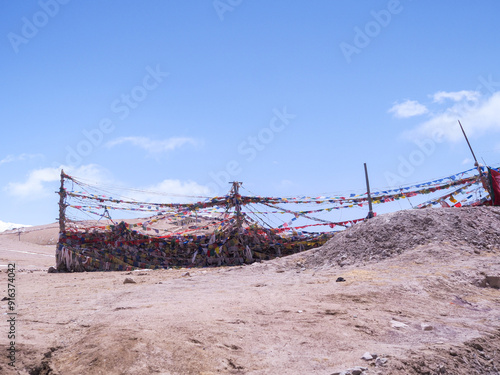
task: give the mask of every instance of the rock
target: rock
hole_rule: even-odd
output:
[[[391,320],[391,327],[394,328],[398,328],[396,329],[403,328],[407,328],[408,326],[407,324],[400,322],[399,322],[395,320]]]
[[[441,374],[445,374],[446,372],[446,367],[443,365],[438,365],[437,370],[436,368],[437,373]]]
[[[53,267],[49,267],[48,272],[49,273],[57,273],[57,270]]]
[[[336,280],[336,282],[345,282],[346,280],[342,277],[338,277]]]
[[[137,283],[131,278],[125,278],[124,282],[122,283],[124,284],[133,283]]]
[[[470,343],[469,346],[479,351],[484,351],[484,348],[478,343],[472,342],[474,343]]]
[[[378,357],[375,362],[375,365],[378,366],[383,366],[387,363],[388,359],[387,358],[379,357]]]
[[[374,359],[372,355],[368,352],[365,352],[361,358],[362,359],[368,361]]]
[[[181,275],[183,277],[190,277],[191,276],[189,272],[186,272]]]
[[[500,288],[500,277],[496,276],[486,276],[486,281],[489,286],[493,288]]]
[[[433,330],[433,326],[427,323],[421,323],[421,329],[424,331],[431,331]]]
[[[347,369],[347,370],[332,373],[331,375],[362,375],[364,371],[368,370],[367,369],[366,367],[356,366],[357,367]]]

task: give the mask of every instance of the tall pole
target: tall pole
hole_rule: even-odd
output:
[[[461,128],[463,134],[471,152],[474,159],[475,163],[474,165],[479,168],[479,165],[475,155],[469,141],[467,136],[459,119],[458,122]]]
[[[368,176],[367,167],[366,163],[364,163],[365,176],[366,182],[368,199],[369,209],[368,217],[367,218],[369,219],[374,217],[372,207],[372,202],[370,189],[369,180]]]
[[[232,182],[233,186],[232,190],[233,194],[232,196],[234,207],[235,205],[237,223],[238,233],[239,235],[241,228],[242,224],[241,211],[240,200],[241,196],[239,194],[239,187],[241,186],[241,182],[233,181],[235,182]]]
[[[477,169],[483,186],[488,193],[490,193],[490,197],[491,196],[491,192],[488,184],[485,177],[483,176],[483,172],[479,164],[471,146],[467,136],[459,119],[458,121],[461,129],[467,143],[471,152],[475,162],[474,165]]]
[[[60,189],[58,193],[60,195],[59,206],[59,221],[60,233],[64,233],[65,231],[65,214],[66,204],[64,203],[66,196],[66,192],[64,188],[64,179],[65,175],[63,170],[61,170],[60,187]]]

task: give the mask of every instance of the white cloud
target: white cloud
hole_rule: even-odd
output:
[[[43,158],[43,154],[31,154],[23,153],[19,155],[14,155],[10,154],[8,155],[4,158],[0,160],[0,165],[13,162],[19,161],[23,161],[32,159],[37,158]]]
[[[434,102],[439,103],[443,103],[447,99],[452,101],[457,102],[464,100],[471,101],[477,101],[480,97],[480,93],[477,91],[473,91],[461,90],[463,91],[451,92],[439,91],[432,96]]]
[[[21,197],[30,197],[43,195],[47,192],[44,191],[45,183],[50,182],[57,181],[59,177],[59,171],[54,168],[45,168],[41,169],[38,169],[30,172],[26,180],[26,181],[18,183],[19,182],[13,182],[9,183],[6,189],[10,194]]]
[[[123,137],[110,141],[105,145],[108,147],[113,147],[125,143],[129,143],[145,150],[150,154],[159,154],[172,151],[181,147],[187,144],[195,145],[198,143],[194,139],[186,137],[174,137],[162,140],[153,140],[149,138],[145,137]]]
[[[192,181],[184,181],[173,179],[167,179],[155,184],[147,186],[127,188],[122,183],[113,179],[108,171],[96,164],[90,164],[76,168],[64,165],[58,168],[47,168],[37,169],[30,172],[25,180],[21,182],[11,182],[3,189],[13,196],[28,200],[43,199],[52,196],[56,199],[54,194],[59,188],[60,174],[61,168],[67,174],[78,180],[96,188],[97,189],[102,188],[106,189],[107,193],[143,202],[168,203],[177,202],[202,201],[206,197],[210,196],[210,188]]]
[[[10,194],[22,198],[36,199],[42,197],[52,194],[57,190],[58,185],[57,183],[60,179],[60,175],[61,169],[64,169],[65,173],[76,176],[91,181],[105,181],[106,172],[100,166],[93,164],[76,167],[64,166],[64,165],[58,168],[42,168],[31,171],[24,182],[11,182],[3,189]]]
[[[463,140],[463,135],[460,129],[458,122],[460,120],[468,136],[480,134],[490,131],[500,131],[500,92],[497,92],[486,99],[481,100],[480,96],[476,101],[471,102],[465,94],[461,96],[462,100],[454,103],[438,112],[434,113],[430,119],[420,124],[413,130],[405,134],[410,138],[419,137],[435,137],[437,133],[442,136],[444,140],[455,142]]]
[[[428,109],[423,105],[416,101],[412,100],[406,100],[405,102],[399,103],[394,104],[388,111],[389,113],[393,113],[395,117],[400,118],[406,118],[421,115],[427,113]]]

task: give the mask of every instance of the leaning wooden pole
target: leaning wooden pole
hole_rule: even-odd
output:
[[[467,143],[471,152],[475,162],[474,165],[477,169],[483,186],[486,191],[491,195],[491,193],[489,185],[478,162],[467,136],[461,123],[459,119],[458,121],[461,129]]]
[[[459,119],[458,122],[462,131],[463,134],[471,152],[475,162],[474,166],[475,165],[479,170],[479,165],[477,159],[471,146],[467,136]]]
[[[368,199],[369,209],[368,218],[372,218],[375,216],[373,215],[372,202],[370,188],[368,175],[366,162],[365,164],[364,162],[365,177],[366,181]]]
[[[60,188],[58,193],[60,197],[59,202],[59,223],[60,233],[65,233],[66,230],[65,225],[66,217],[65,219],[65,215],[66,203],[65,205],[66,192],[64,188],[64,183],[65,175],[63,170],[61,170],[60,184]]]

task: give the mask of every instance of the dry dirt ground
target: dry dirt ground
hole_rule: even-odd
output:
[[[146,271],[49,274],[46,269],[54,263],[56,226],[47,226],[18,237],[16,233],[0,234],[0,298],[7,295],[7,263],[16,263],[15,287],[17,310],[15,330],[15,368],[8,365],[8,300],[0,301],[0,374],[362,374],[500,374],[500,241],[500,210],[496,208],[414,210],[379,216],[339,234],[321,248],[277,260],[238,267]],[[366,360],[361,358],[367,351],[376,359]],[[136,283],[123,283],[129,277]]]

